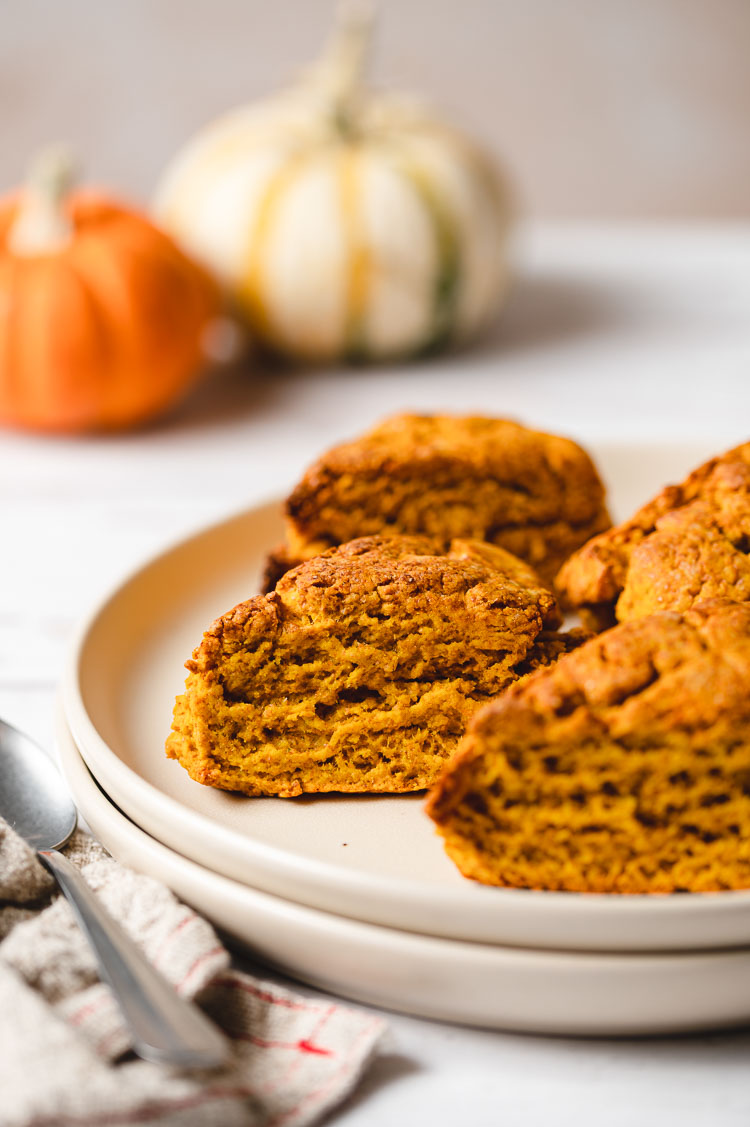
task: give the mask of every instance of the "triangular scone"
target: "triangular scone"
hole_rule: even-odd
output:
[[[247,793],[287,796],[326,791],[411,791],[429,786],[458,743],[470,714],[533,666],[556,658],[560,650],[580,644],[579,636],[549,635],[559,619],[553,595],[542,587],[530,569],[503,550],[457,541],[445,555],[430,541],[419,537],[370,538],[349,542],[286,573],[274,591],[239,605],[212,624],[189,662],[185,693],[178,698],[167,750],[200,783]]]
[[[573,441],[527,428],[513,421],[479,416],[420,415],[404,413],[385,420],[358,438],[329,449],[307,471],[286,502],[287,544],[269,557],[268,587],[289,567],[341,543],[366,535],[428,535],[445,549],[456,536],[484,540],[505,548],[530,564],[548,586],[565,558],[592,536],[610,526],[601,481],[589,455]]]
[[[578,609],[586,624],[599,629],[658,610],[682,609],[703,598],[717,596],[744,599],[750,542],[750,442],[738,446],[696,468],[681,485],[666,487],[627,521],[593,538],[568,559],[555,581],[567,605]]]
[[[462,745],[429,795],[427,809],[444,837],[447,852],[464,875],[488,884],[534,889],[632,893],[715,890],[750,887],[750,605],[712,599],[682,614],[667,611],[617,626],[513,687],[474,716]]]
[[[684,611],[697,602],[712,598],[725,598],[740,602],[750,601],[750,464],[733,464],[721,463],[712,474],[710,495],[666,514],[655,523],[655,530],[638,543],[631,553],[622,591],[616,605],[616,618],[622,622],[664,609]]]

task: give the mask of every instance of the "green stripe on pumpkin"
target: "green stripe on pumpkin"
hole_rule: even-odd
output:
[[[456,308],[462,280],[462,264],[458,223],[451,209],[436,187],[430,174],[416,162],[402,154],[397,165],[412,185],[427,211],[434,233],[438,256],[438,269],[433,286],[432,301],[432,325],[426,339],[414,349],[414,356],[426,355],[438,350],[450,340],[453,332]]]

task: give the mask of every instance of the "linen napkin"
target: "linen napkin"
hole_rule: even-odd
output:
[[[130,1052],[130,1036],[108,987],[99,981],[94,956],[52,879],[25,843],[0,819],[0,1124],[4,1127],[91,1127],[156,1123],[170,1127],[215,1124],[228,1127],[304,1127],[328,1111],[353,1088],[374,1053],[386,1025],[379,1017],[324,1000],[311,1000],[232,969],[229,955],[210,925],[160,883],[117,864],[93,839],[78,831],[66,851],[109,910],[181,994],[196,1000],[232,1039],[233,1059],[227,1068],[209,1072],[183,1072],[136,1059]]]

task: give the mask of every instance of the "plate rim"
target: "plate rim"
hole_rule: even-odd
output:
[[[65,780],[86,819],[91,816],[91,803],[100,804],[107,831],[128,836],[139,844],[139,849],[158,857],[189,880],[211,881],[218,891],[245,904],[257,929],[259,912],[270,918],[269,926],[278,927],[279,917],[295,928],[324,929],[342,944],[375,942],[385,958],[389,947],[419,967],[426,954],[432,960],[462,955],[473,968],[479,962],[483,973],[494,967],[496,973],[535,975],[540,972],[570,975],[588,972],[598,985],[610,975],[627,976],[642,969],[661,982],[665,968],[687,982],[695,982],[696,972],[721,973],[722,968],[743,969],[750,958],[750,949],[623,953],[516,948],[414,933],[354,919],[300,904],[219,874],[164,844],[126,816],[102,789],[78,748],[59,700],[56,714],[55,735],[58,759]],[[599,1019],[590,1016],[582,1022],[549,1017],[545,997],[544,1016],[504,1018],[489,1014],[489,1003],[501,992],[484,991],[481,1002],[448,989],[445,1001],[435,997],[416,976],[401,971],[413,993],[410,1000],[397,991],[389,977],[386,996],[377,997],[377,987],[367,981],[363,988],[317,979],[313,971],[274,961],[274,948],[265,940],[260,957],[316,989],[337,993],[363,1004],[454,1024],[546,1034],[582,1036],[662,1035],[746,1024],[746,1012],[690,1019],[684,1016],[677,1019],[645,1022],[631,1014],[613,1022],[610,1009]],[[232,930],[235,939],[251,948],[250,940]],[[81,781],[89,790],[89,798],[81,800]],[[601,991],[595,989],[585,994],[596,1002]],[[212,912],[194,903],[195,910],[210,917]],[[176,896],[191,903],[190,897],[173,889]],[[231,931],[226,923],[217,922],[224,931]],[[157,879],[168,884],[162,870]]]

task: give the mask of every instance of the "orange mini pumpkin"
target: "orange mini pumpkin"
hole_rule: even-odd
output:
[[[218,314],[219,300],[216,284],[173,241],[143,216],[100,193],[82,190],[69,193],[70,165],[57,154],[47,154],[38,163],[25,190],[0,202],[0,422],[44,431],[71,432],[129,427],[161,413],[183,395],[205,363],[202,342],[208,323]]]

